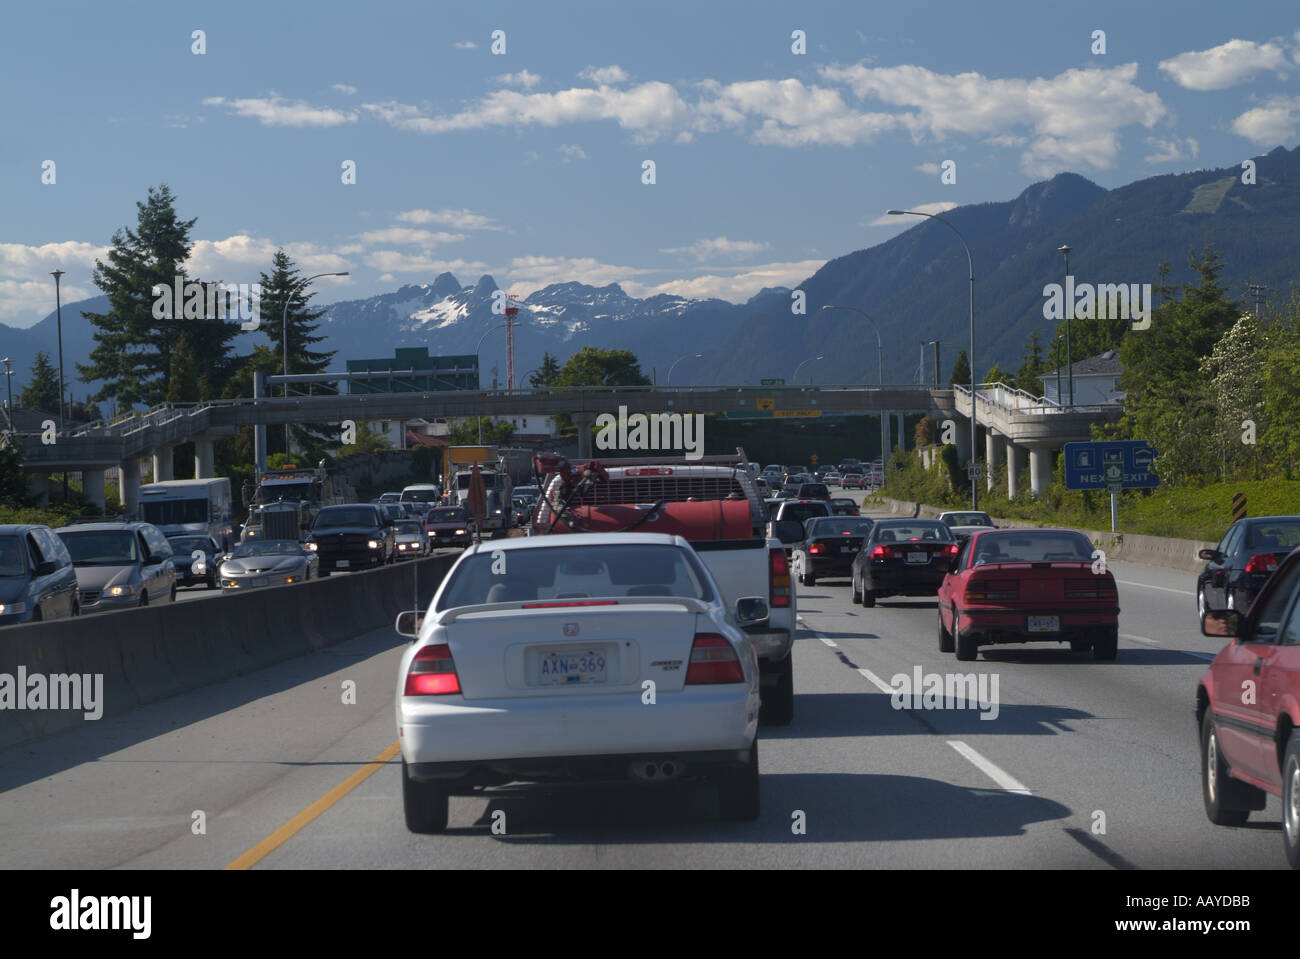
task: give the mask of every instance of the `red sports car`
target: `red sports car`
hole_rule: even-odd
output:
[[[1217,654],[1196,690],[1196,717],[1201,736],[1203,802],[1209,820],[1217,825],[1242,826],[1252,811],[1264,810],[1268,793],[1280,796],[1284,852],[1290,866],[1300,869],[1300,552],[1299,548],[1288,555],[1245,613],[1238,610],[1208,611],[1201,625],[1205,635],[1235,637]]]
[[[1113,660],[1117,655],[1119,607],[1116,582],[1086,536],[1075,530],[1055,528],[1035,529],[990,529],[971,533],[938,590],[938,627],[940,651],[956,653],[957,660],[975,660],[979,646],[1044,641],[1069,642],[1073,652],[1091,649],[1096,660]]]

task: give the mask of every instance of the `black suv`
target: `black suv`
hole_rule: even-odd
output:
[[[350,504],[324,507],[318,512],[304,544],[305,548],[316,552],[319,558],[319,576],[325,577],[335,570],[351,570],[378,567],[394,561],[396,552],[394,520],[383,515],[381,507],[370,504]]]

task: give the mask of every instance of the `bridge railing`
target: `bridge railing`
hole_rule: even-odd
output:
[[[1115,404],[1076,405],[1072,407],[1066,407],[1045,397],[1036,397],[1031,393],[1000,383],[980,384],[977,388],[978,399],[983,404],[996,407],[1004,411],[1033,414],[1083,413],[1088,414],[1108,412],[1120,408]],[[953,391],[969,397],[970,391],[969,387],[954,384]]]

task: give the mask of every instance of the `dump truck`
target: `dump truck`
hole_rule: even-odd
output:
[[[444,449],[443,486],[447,505],[469,506],[469,495],[474,466],[479,467],[485,490],[485,511],[480,532],[490,535],[504,534],[510,529],[512,515],[510,494],[511,484],[508,472],[503,467],[500,453],[496,446],[453,446]]]

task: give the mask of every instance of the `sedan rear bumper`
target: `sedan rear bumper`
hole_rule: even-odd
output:
[[[437,763],[407,763],[407,775],[415,781],[443,781],[455,788],[496,785],[513,781],[558,781],[611,782],[624,780],[634,776],[643,780],[707,777],[718,772],[746,767],[751,751],[747,748],[732,750],[685,751],[594,756],[577,755],[529,758],[519,758]],[[646,775],[645,767],[654,767],[651,775]]]

